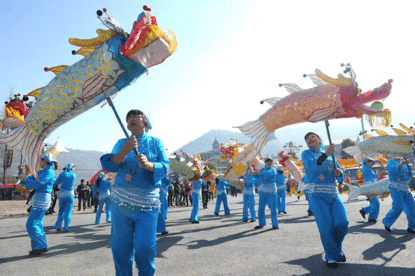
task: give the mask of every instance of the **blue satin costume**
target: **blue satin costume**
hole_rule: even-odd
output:
[[[76,179],[76,175],[71,169],[73,166],[73,164],[69,164],[65,166],[65,167],[63,172],[59,175],[54,184],[55,187],[61,182],[61,188],[59,196],[59,208],[58,217],[56,222],[53,228],[60,230],[62,226],[62,221],[64,221],[64,227],[63,232],[68,232],[69,230],[74,202],[74,186]]]
[[[214,212],[215,214],[219,214],[220,210],[221,203],[223,202],[224,207],[225,215],[229,215],[230,214],[230,210],[227,201],[227,197],[226,188],[230,188],[230,184],[221,179],[219,179],[219,181],[217,184],[217,195],[216,204]]]
[[[286,194],[285,177],[283,173],[283,169],[279,168],[277,168],[277,173],[275,179],[276,184],[277,188],[277,208],[279,212],[285,212],[286,210]]]
[[[165,177],[161,180],[162,184],[160,190],[160,198],[161,206],[160,211],[158,215],[157,228],[157,233],[163,233],[167,232],[166,227],[166,222],[168,210],[168,189],[171,185],[171,182],[169,178]]]
[[[369,214],[368,219],[372,219],[377,220],[380,210],[380,201],[378,197],[376,197],[371,200],[370,201],[370,205],[361,209],[367,214]],[[364,161],[366,160],[363,160],[362,165],[362,171],[364,183],[365,186],[369,183],[373,183],[374,181],[378,179],[378,174],[376,174]]]
[[[115,264],[116,275],[132,275],[132,267],[134,258],[140,275],[153,275],[155,272],[156,240],[157,221],[160,210],[159,189],[161,186],[161,181],[167,174],[169,167],[169,161],[162,143],[158,138],[149,136],[144,132],[140,137],[136,137],[139,145],[138,148],[139,153],[146,155],[147,159],[155,165],[155,171],[151,172],[138,166],[138,161],[134,158],[135,154],[134,151],[130,151],[122,163],[118,165],[110,161],[113,156],[119,152],[126,142],[126,139],[122,139],[117,142],[111,154],[108,154],[101,157],[101,165],[104,170],[117,173],[114,183],[114,187],[112,197],[112,210],[111,247]]]
[[[99,193],[99,206],[96,215],[95,224],[100,224],[100,222],[102,211],[104,205],[105,203],[106,220],[107,224],[111,222],[111,199],[110,190],[112,189],[111,184],[107,179],[103,179],[105,173],[101,172],[97,177],[97,181],[94,186],[93,189],[93,196],[96,197],[97,195],[97,189]],[[98,185],[98,178],[99,180],[99,188]]]
[[[408,165],[403,165],[400,169],[399,167],[400,161],[393,159],[388,161],[386,168],[388,172],[390,183],[389,190],[390,188],[390,194],[392,198],[392,209],[387,213],[385,217],[382,221],[386,227],[390,228],[404,210],[408,220],[408,229],[415,230],[415,202],[411,192],[410,193],[408,182],[412,185],[415,183],[410,179],[413,175],[411,171],[408,167]]]
[[[320,165],[317,164],[317,160],[324,152],[322,149],[318,150],[311,148],[302,152],[302,160],[305,171],[304,184],[305,182],[304,190],[308,197],[310,208],[313,211],[320,234],[321,239],[325,252],[325,260],[339,262],[345,261],[345,257],[342,251],[342,243],[348,231],[348,221],[345,207],[339,194],[335,180],[342,184],[344,172],[342,168],[336,163],[337,168],[342,171],[342,175],[336,178],[333,173],[333,160],[331,155]]]
[[[252,174],[244,173],[243,175],[245,183],[243,191],[243,213],[242,220],[246,222],[247,220],[248,222],[248,207],[251,215],[251,220],[252,222],[256,221],[255,199],[254,182],[255,180],[253,175]]]
[[[34,189],[35,193],[30,202],[32,209],[27,220],[26,224],[26,228],[29,236],[31,240],[31,246],[32,250],[48,249],[46,240],[46,236],[43,227],[43,222],[46,211],[49,207],[51,200],[51,194],[53,186],[55,179],[54,164],[53,164],[42,169],[37,172],[38,182],[33,175],[27,176],[26,181],[21,181],[20,183],[26,186],[26,190]]]
[[[261,169],[262,175],[258,175],[258,178],[261,183],[258,188],[259,194],[259,201],[258,214],[259,226],[265,226],[266,224],[265,207],[268,206],[271,211],[271,219],[273,228],[277,229],[279,228],[278,224],[277,211],[277,190],[275,180],[276,173],[276,169],[273,167],[267,168],[265,167]]]
[[[191,194],[193,205],[193,206],[190,217],[190,221],[194,222],[195,221],[199,221],[198,213],[199,211],[199,200],[201,192],[201,187],[204,181],[202,179],[198,179],[200,180],[192,181],[193,189]]]

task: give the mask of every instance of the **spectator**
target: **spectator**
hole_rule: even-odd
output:
[[[83,206],[83,211],[85,211],[86,205],[87,196],[88,188],[86,184],[84,178],[83,180],[82,178],[80,186],[79,184],[77,188],[78,198],[78,211],[81,211],[81,202]]]

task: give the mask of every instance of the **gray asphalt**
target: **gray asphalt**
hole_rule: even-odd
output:
[[[257,223],[242,223],[242,195],[236,198],[228,197],[231,212],[231,216],[224,216],[222,211],[219,217],[213,215],[214,203],[209,202],[209,208],[200,210],[200,224],[189,224],[190,207],[177,207],[169,209],[167,224],[169,235],[158,237],[156,267],[156,275],[366,275],[415,275],[415,249],[414,234],[407,233],[407,218],[403,212],[392,228],[392,233],[386,232],[381,221],[390,208],[391,197],[382,202],[378,224],[369,224],[361,217],[359,210],[368,203],[363,196],[345,204],[350,222],[349,231],[343,244],[343,249],[348,261],[336,269],[327,268],[323,259],[324,253],[314,218],[307,216],[307,201],[302,197],[299,201],[296,196],[287,197],[287,214],[279,216],[279,230],[271,229],[269,211],[267,209],[267,226],[259,230],[253,230]],[[57,215],[46,216],[44,223],[49,251],[40,257],[29,257],[30,241],[25,228],[26,216],[0,219],[0,275],[115,275],[114,265],[110,248],[110,224],[105,223],[94,225],[94,213],[77,213],[73,215],[69,233],[57,233],[53,228]],[[347,195],[342,195],[343,200],[347,200]],[[105,214],[101,214],[103,222]]]

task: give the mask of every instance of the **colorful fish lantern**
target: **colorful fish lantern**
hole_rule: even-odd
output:
[[[70,44],[81,47],[81,49],[72,53],[83,55],[83,59],[70,66],[60,66],[44,69],[57,74],[48,85],[33,91],[27,95],[35,97],[36,101],[25,119],[25,125],[13,130],[7,135],[1,137],[0,141],[22,152],[29,167],[33,172],[38,160],[43,142],[56,128],[104,101],[134,82],[151,67],[161,63],[173,53],[177,46],[177,40],[173,32],[166,33],[159,28],[155,17],[151,15],[151,10],[145,5],[144,12],[140,13],[136,22],[134,22],[131,34],[124,32],[122,27],[104,10],[108,17],[103,19],[101,10],[97,12],[99,19],[111,30],[97,30],[98,37],[91,39],[69,39]]]
[[[286,126],[304,122],[313,122],[326,121],[330,119],[347,118],[355,117],[359,118],[364,114],[372,115],[388,113],[390,111],[373,107],[367,106],[365,104],[383,99],[390,94],[392,86],[392,80],[373,90],[362,94],[358,86],[354,72],[348,63],[345,73],[350,73],[350,79],[339,74],[337,79],[332,78],[324,74],[318,69],[315,70],[315,74],[303,76],[310,77],[317,86],[309,89],[303,89],[295,84],[280,84],[280,86],[284,86],[290,94],[283,98],[271,98],[261,101],[270,103],[272,107],[255,121],[248,122],[243,125],[238,127],[242,133],[252,138],[255,146],[260,152],[270,138],[271,134],[278,129]]]

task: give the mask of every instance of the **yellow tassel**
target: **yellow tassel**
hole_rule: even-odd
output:
[[[98,35],[98,37],[90,39],[83,39],[71,38],[69,39],[69,43],[75,46],[84,47],[95,47],[102,44],[106,41],[107,41],[117,34],[118,33],[112,30],[107,30],[97,29],[96,31]]]

